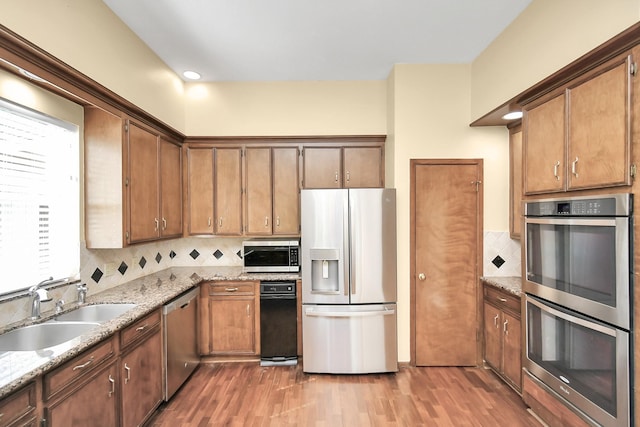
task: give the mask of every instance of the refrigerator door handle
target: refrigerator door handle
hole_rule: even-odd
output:
[[[345,190],[342,195],[343,201],[342,208],[343,206],[343,222],[342,220],[343,228],[343,259],[344,295],[349,297],[350,287],[353,291],[355,284],[350,282],[351,259],[350,250],[350,237],[349,233],[350,227],[350,213],[349,190]]]
[[[338,295],[341,293],[338,291],[315,291],[313,290],[309,293],[317,295]]]
[[[386,308],[383,310],[366,311],[356,312],[345,312],[341,311],[333,312],[318,312],[308,309],[305,311],[305,315],[312,317],[361,317],[384,316],[391,315],[395,314],[395,310],[391,310]]]

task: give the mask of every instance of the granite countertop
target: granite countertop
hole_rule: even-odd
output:
[[[0,352],[0,399],[32,380],[84,351],[128,325],[203,282],[215,280],[238,280],[243,281],[266,280],[295,280],[300,278],[299,273],[242,273],[241,267],[178,267],[164,270],[123,284],[88,297],[85,305],[105,303],[135,303],[136,307],[109,321],[101,324],[91,331],[63,344],[38,351],[14,351]],[[0,332],[4,332],[35,322],[25,321],[20,324],[11,325]],[[53,312],[43,313],[43,318],[38,323],[52,319]],[[68,312],[78,307],[74,305]]]
[[[507,276],[503,277],[497,276],[484,276],[480,279],[488,284],[498,288],[502,289],[515,295],[519,297],[521,294],[521,277],[517,276]]]

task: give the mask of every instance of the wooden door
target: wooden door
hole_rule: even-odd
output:
[[[153,240],[159,236],[160,223],[159,212],[159,183],[158,136],[137,125],[133,122],[129,122],[128,136],[129,140],[129,216],[130,230],[129,243]]]
[[[630,56],[624,55],[613,60],[594,72],[595,76],[582,83],[568,89],[568,161],[570,170],[568,174],[568,190],[594,188],[630,184],[630,81]]]
[[[503,312],[502,326],[503,342],[503,363],[502,367],[504,375],[513,382],[519,390],[522,386],[521,374],[522,376],[521,347],[521,324],[520,319],[506,312]]]
[[[215,165],[215,193],[214,191],[216,217],[215,226],[215,233],[221,235],[242,235],[243,231],[242,216],[242,148],[216,148]]]
[[[501,318],[501,313],[499,309],[492,305],[485,302],[483,306],[484,310],[484,360],[490,365],[499,371],[502,369],[502,341]]]
[[[246,190],[245,194],[246,210],[246,234],[251,235],[272,235],[272,187],[271,164],[271,149],[266,147],[264,148],[247,148],[245,161],[246,171]]]
[[[166,140],[160,137],[160,159],[161,223],[161,237],[172,237],[182,235],[183,228],[182,213],[182,166],[181,147]]]
[[[213,185],[214,179],[214,150],[211,148],[189,148],[187,152],[187,170],[188,211],[189,219],[188,229],[190,235],[207,234],[213,234],[214,206],[214,189]]]
[[[122,357],[121,366],[122,400],[122,427],[139,426],[152,413],[162,400],[162,350],[160,329],[145,340],[127,355]]]
[[[322,147],[316,148],[305,147],[303,150],[303,184],[304,188],[342,188],[342,178],[341,173],[342,169],[341,162],[342,161],[341,148]]]
[[[513,239],[520,239],[523,219],[522,214],[522,132],[519,125],[517,128],[510,131],[510,237]]]
[[[474,160],[412,160],[411,165],[411,265],[411,281],[413,305],[413,359],[418,366],[461,366],[478,365],[480,361],[479,325],[481,320],[478,314],[480,295],[477,287],[482,259],[482,159]]]
[[[383,187],[382,178],[382,147],[345,147],[343,151],[344,171],[343,176],[345,188],[370,188]]]
[[[539,105],[523,109],[523,128],[524,190],[525,194],[545,193],[563,191],[565,187],[565,173],[566,169],[565,154],[565,100],[564,91],[558,95]]]
[[[282,148],[273,148],[273,217],[274,221],[273,234],[280,235],[296,235],[300,233],[300,200],[298,150],[296,147],[284,147]]]

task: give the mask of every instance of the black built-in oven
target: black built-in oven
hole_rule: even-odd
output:
[[[591,424],[608,426],[629,425],[632,415],[631,395],[632,333],[633,328],[632,309],[633,270],[632,265],[633,198],[631,194],[616,194],[601,196],[586,196],[532,201],[525,204],[525,230],[524,234],[525,272],[522,288],[525,293],[526,345],[523,363],[525,372]]]

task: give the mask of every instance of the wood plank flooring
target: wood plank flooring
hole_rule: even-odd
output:
[[[176,394],[171,401],[161,406],[147,425],[155,427],[252,426],[260,427],[281,426],[343,426],[347,427],[374,426],[506,426],[513,427],[524,426],[541,427],[535,418],[528,412],[520,397],[490,371],[480,368],[427,368],[403,367],[395,374],[345,375],[304,374],[301,366],[260,367],[257,362],[239,363],[203,364]]]

